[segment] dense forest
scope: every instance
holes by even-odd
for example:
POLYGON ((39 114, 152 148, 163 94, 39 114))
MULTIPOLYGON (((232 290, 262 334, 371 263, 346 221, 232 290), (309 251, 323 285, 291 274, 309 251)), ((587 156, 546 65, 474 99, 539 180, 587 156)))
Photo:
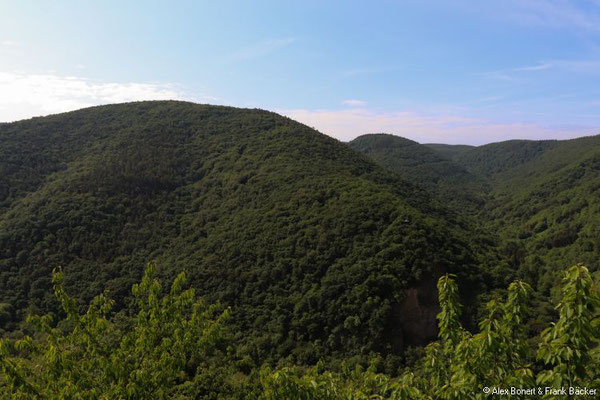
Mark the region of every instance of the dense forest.
POLYGON ((499 298, 486 303, 487 314, 479 323, 479 332, 473 334, 461 326, 459 294, 453 275, 443 275, 438 282, 440 312, 437 316, 439 329, 438 339, 425 348, 424 355, 394 377, 380 372, 384 369, 381 356, 372 357, 367 369, 358 364, 352 367, 345 362, 336 370, 327 370, 321 361, 312 367, 284 365, 274 369, 267 365, 252 369, 233 346, 225 324, 231 314, 219 304, 209 305, 197 298, 193 289, 186 289, 186 274, 180 272, 168 290, 163 289, 154 265, 149 265, 140 283, 131 287, 137 313, 126 317, 120 313, 110 317, 115 303, 103 295, 97 296, 83 313, 79 312, 77 303, 64 291, 62 270, 53 271, 54 293, 67 317, 53 328, 51 315, 29 318, 28 322, 34 327, 35 336, 26 335, 16 340, 0 339, 0 394, 6 397, 26 399, 50 398, 255 399, 267 400, 290 399, 358 399, 432 400, 437 399, 483 399, 501 395, 521 399, 563 399, 575 397, 597 398, 600 381, 600 316, 600 293, 587 268, 580 263, 565 271, 562 281, 558 320, 533 339, 527 335, 523 323, 527 314, 527 301, 531 294, 531 287, 521 280, 510 283, 505 300, 499 298))
POLYGON ((484 232, 494 243, 502 258, 506 277, 505 286, 515 277, 527 281, 536 289, 534 298, 536 319, 530 321, 530 327, 535 334, 556 315, 551 302, 558 300, 560 276, 565 266, 583 262, 594 272, 600 270, 600 163, 600 135, 562 141, 553 140, 541 141, 514 140, 477 147, 435 144, 421 145, 396 136, 376 134, 362 136, 350 142, 350 146, 364 153, 383 166, 416 183, 420 182, 441 200, 451 199, 450 204, 475 217, 484 232))
POLYGON ((463 212, 471 210, 475 211, 484 204, 487 187, 487 180, 476 174, 470 172, 467 168, 429 147, 407 139, 387 134, 371 134, 361 136, 348 143, 350 147, 366 155, 379 164, 396 173, 405 179, 424 188, 434 195, 448 206, 453 207, 463 212))
POLYGON ((364 135, 346 145, 292 120, 267 111, 202 105, 169 100, 104 106, 0 125, 0 380, 0 393, 25 398, 151 398, 348 398, 481 398, 483 386, 599 386, 598 257, 600 253, 600 136, 564 141, 513 141, 481 146, 424 145, 391 135, 364 135))

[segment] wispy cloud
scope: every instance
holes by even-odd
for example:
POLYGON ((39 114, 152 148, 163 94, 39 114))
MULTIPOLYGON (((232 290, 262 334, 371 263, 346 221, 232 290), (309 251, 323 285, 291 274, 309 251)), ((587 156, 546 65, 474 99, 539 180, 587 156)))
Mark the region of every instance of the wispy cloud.
POLYGON ((383 132, 405 137, 424 143, 434 142, 438 143, 473 144, 477 145, 487 143, 512 139, 559 139, 599 133, 597 127, 579 126, 564 127, 560 126, 543 126, 531 123, 505 123, 465 117, 458 115, 425 115, 410 111, 399 111, 379 112, 365 109, 331 110, 319 110, 294 109, 290 110, 279 110, 279 112, 305 124, 314 127, 324 133, 344 141, 348 141, 362 134, 383 132))
POLYGON ((477 98, 459 103, 456 104, 457 107, 462 107, 474 105, 490 103, 494 103, 505 98, 505 96, 489 96, 485 97, 477 98))
POLYGON ((92 81, 81 77, 67 76, 62 76, 51 74, 31 74, 20 72, 0 72, 0 121, 13 121, 29 117, 67 111, 95 105, 143 100, 186 99, 202 102, 203 98, 189 98, 180 86, 170 83, 150 83, 130 82, 124 83, 92 81))
POLYGON ((518 22, 528 25, 534 25, 551 27, 556 28, 566 28, 591 31, 600 31, 600 4, 596 1, 588 1, 578 2, 562 0, 533 0, 529 1, 511 0, 505 10, 505 15, 518 22))
POLYGON ((513 69, 513 71, 536 71, 545 70, 553 67, 555 65, 552 63, 544 63, 540 64, 531 66, 526 66, 513 69))
POLYGON ((276 39, 268 40, 252 44, 239 49, 231 54, 228 58, 231 61, 242 61, 249 60, 268 55, 290 45, 297 40, 294 38, 286 38, 282 39, 276 39))
POLYGON ((344 70, 339 73, 342 78, 349 78, 364 75, 372 75, 377 74, 394 71, 399 68, 385 67, 366 67, 362 68, 355 68, 344 70))
POLYGON ((478 76, 492 80, 497 81, 501 81, 509 83, 513 82, 517 82, 521 80, 515 76, 514 72, 517 70, 513 69, 508 70, 504 69, 502 70, 488 71, 476 74, 478 76))
POLYGON ((1 42, 0 40, 0 45, 4 47, 16 47, 17 45, 17 43, 11 40, 2 40, 1 42))
POLYGON ((498 81, 515 82, 522 82, 525 76, 523 73, 531 73, 554 70, 554 71, 573 74, 596 75, 600 74, 600 59, 592 59, 586 60, 578 59, 570 60, 564 59, 562 60, 553 60, 541 62, 533 65, 528 65, 507 69, 483 72, 481 75, 490 79, 498 81))
POLYGON ((574 72, 590 74, 596 74, 600 73, 600 60, 596 59, 592 60, 559 60, 554 62, 554 66, 558 68, 562 68, 571 72, 574 72))
POLYGON ((565 70, 571 72, 579 73, 596 74, 600 73, 600 60, 596 59, 592 59, 590 60, 555 60, 538 64, 539 65, 526 66, 513 69, 513 71, 538 71, 552 69, 552 68, 565 70))
POLYGON ((342 103, 343 105, 347 105, 353 107, 361 107, 366 105, 367 103, 368 102, 356 99, 345 99, 347 100, 343 100, 342 103))

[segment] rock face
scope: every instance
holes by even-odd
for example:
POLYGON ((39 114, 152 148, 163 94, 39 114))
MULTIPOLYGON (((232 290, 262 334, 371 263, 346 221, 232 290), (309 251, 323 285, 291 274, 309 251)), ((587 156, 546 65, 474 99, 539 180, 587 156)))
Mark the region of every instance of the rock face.
POLYGON ((405 293, 405 297, 398 307, 399 322, 401 327, 404 346, 421 346, 426 344, 433 340, 437 337, 438 330, 436 317, 440 310, 437 297, 436 279, 424 281, 420 286, 407 289, 405 293))

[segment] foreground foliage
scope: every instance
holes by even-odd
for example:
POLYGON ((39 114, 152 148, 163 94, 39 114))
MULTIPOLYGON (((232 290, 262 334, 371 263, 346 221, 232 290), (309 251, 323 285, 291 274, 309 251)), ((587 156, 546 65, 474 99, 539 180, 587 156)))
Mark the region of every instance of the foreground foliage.
POLYGON ((149 266, 140 284, 134 285, 132 290, 138 309, 137 316, 123 322, 108 319, 113 303, 103 295, 97 296, 84 314, 80 316, 75 301, 65 293, 62 285, 63 275, 59 272, 53 274, 55 294, 66 314, 66 332, 52 327, 50 316, 29 319, 36 328, 35 334, 13 342, 5 340, 1 342, 0 351, 2 374, 0 392, 3 398, 10 396, 29 398, 171 398, 177 393, 184 392, 186 383, 201 380, 211 369, 210 361, 219 351, 222 323, 230 313, 216 305, 208 306, 196 298, 193 289, 182 290, 186 280, 184 272, 175 279, 168 294, 162 295, 161 285, 155 277, 155 267, 149 266))
POLYGON ((267 381, 268 393, 277 393, 270 398, 302 399, 306 398, 357 399, 387 398, 398 399, 483 399, 494 395, 484 393, 484 388, 536 388, 532 396, 521 394, 513 398, 563 398, 550 392, 539 396, 537 388, 598 388, 600 384, 600 292, 588 271, 582 264, 568 269, 563 280, 562 299, 558 305, 559 319, 534 340, 526 338, 524 330, 525 303, 531 292, 530 285, 520 281, 513 282, 508 289, 508 298, 505 302, 492 301, 487 304, 488 316, 480 322, 480 332, 473 335, 462 328, 458 318, 460 313, 457 287, 451 276, 443 276, 438 282, 441 310, 439 316, 439 341, 427 346, 425 357, 410 371, 393 380, 381 375, 374 375, 369 371, 354 378, 349 386, 345 380, 346 374, 317 374, 315 369, 302 377, 289 370, 279 371, 267 381), (358 384, 360 389, 351 391, 358 384))
MULTIPOLYGON (((283 367, 273 370, 268 367, 244 373, 224 349, 224 324, 229 312, 218 306, 208 306, 196 299, 193 289, 183 290, 186 274, 179 274, 168 293, 163 293, 153 266, 149 267, 140 284, 132 287, 138 309, 137 316, 124 320, 109 317, 112 303, 102 295, 95 298, 85 314, 80 315, 74 302, 63 290, 61 272, 53 274, 55 293, 68 317, 61 328, 52 327, 50 317, 31 318, 37 329, 34 335, 13 341, 4 339, 0 345, 0 396, 17 398, 202 398, 299 399, 482 399, 491 396, 483 393, 483 388, 583 387, 600 388, 600 290, 585 266, 575 265, 566 271, 562 286, 562 301, 556 306, 560 318, 535 339, 528 338, 523 327, 531 286, 521 281, 513 282, 508 289, 508 299, 490 301, 487 306, 488 316, 479 323, 480 333, 472 334, 461 327, 458 289, 452 275, 444 275, 438 282, 440 307, 439 320, 439 340, 427 346, 424 357, 397 378, 378 373, 375 361, 367 368, 342 366, 338 371, 326 371, 322 362, 313 367, 283 367)), ((514 398, 561 398, 550 393, 545 395, 521 395, 514 398)))

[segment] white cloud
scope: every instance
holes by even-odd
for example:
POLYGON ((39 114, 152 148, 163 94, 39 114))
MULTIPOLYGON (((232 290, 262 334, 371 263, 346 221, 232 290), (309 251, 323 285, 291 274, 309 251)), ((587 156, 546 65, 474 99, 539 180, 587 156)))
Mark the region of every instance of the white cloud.
POLYGON ((346 99, 348 100, 343 100, 342 103, 343 105, 347 105, 353 107, 361 107, 366 105, 367 103, 368 102, 356 99, 346 99))
POLYGON ((553 67, 555 65, 552 63, 543 63, 538 65, 519 67, 520 68, 515 68, 514 71, 536 71, 545 70, 553 67))
POLYGON ((1 42, 0 40, 0 45, 4 46, 5 47, 15 47, 17 45, 16 42, 15 42, 11 40, 2 40, 1 42))
POLYGON ((493 142, 514 139, 559 139, 599 133, 597 127, 578 126, 574 127, 546 127, 531 123, 500 123, 492 121, 464 117, 456 115, 425 115, 409 111, 378 112, 364 109, 332 110, 317 110, 294 109, 290 110, 279 110, 279 112, 320 131, 343 141, 348 141, 365 133, 388 133, 412 139, 422 143, 432 143, 473 144, 478 145, 493 142))
POLYGON ((174 84, 128 82, 130 83, 98 82, 79 77, 50 74, 29 74, 21 72, 0 72, 0 121, 13 121, 36 116, 68 111, 95 105, 143 100, 163 100, 167 99, 182 100, 186 98, 181 88, 174 84))
POLYGON ((287 38, 283 39, 274 39, 255 43, 239 49, 230 55, 229 60, 232 61, 244 61, 264 56, 288 46, 297 40, 294 38, 287 38))

